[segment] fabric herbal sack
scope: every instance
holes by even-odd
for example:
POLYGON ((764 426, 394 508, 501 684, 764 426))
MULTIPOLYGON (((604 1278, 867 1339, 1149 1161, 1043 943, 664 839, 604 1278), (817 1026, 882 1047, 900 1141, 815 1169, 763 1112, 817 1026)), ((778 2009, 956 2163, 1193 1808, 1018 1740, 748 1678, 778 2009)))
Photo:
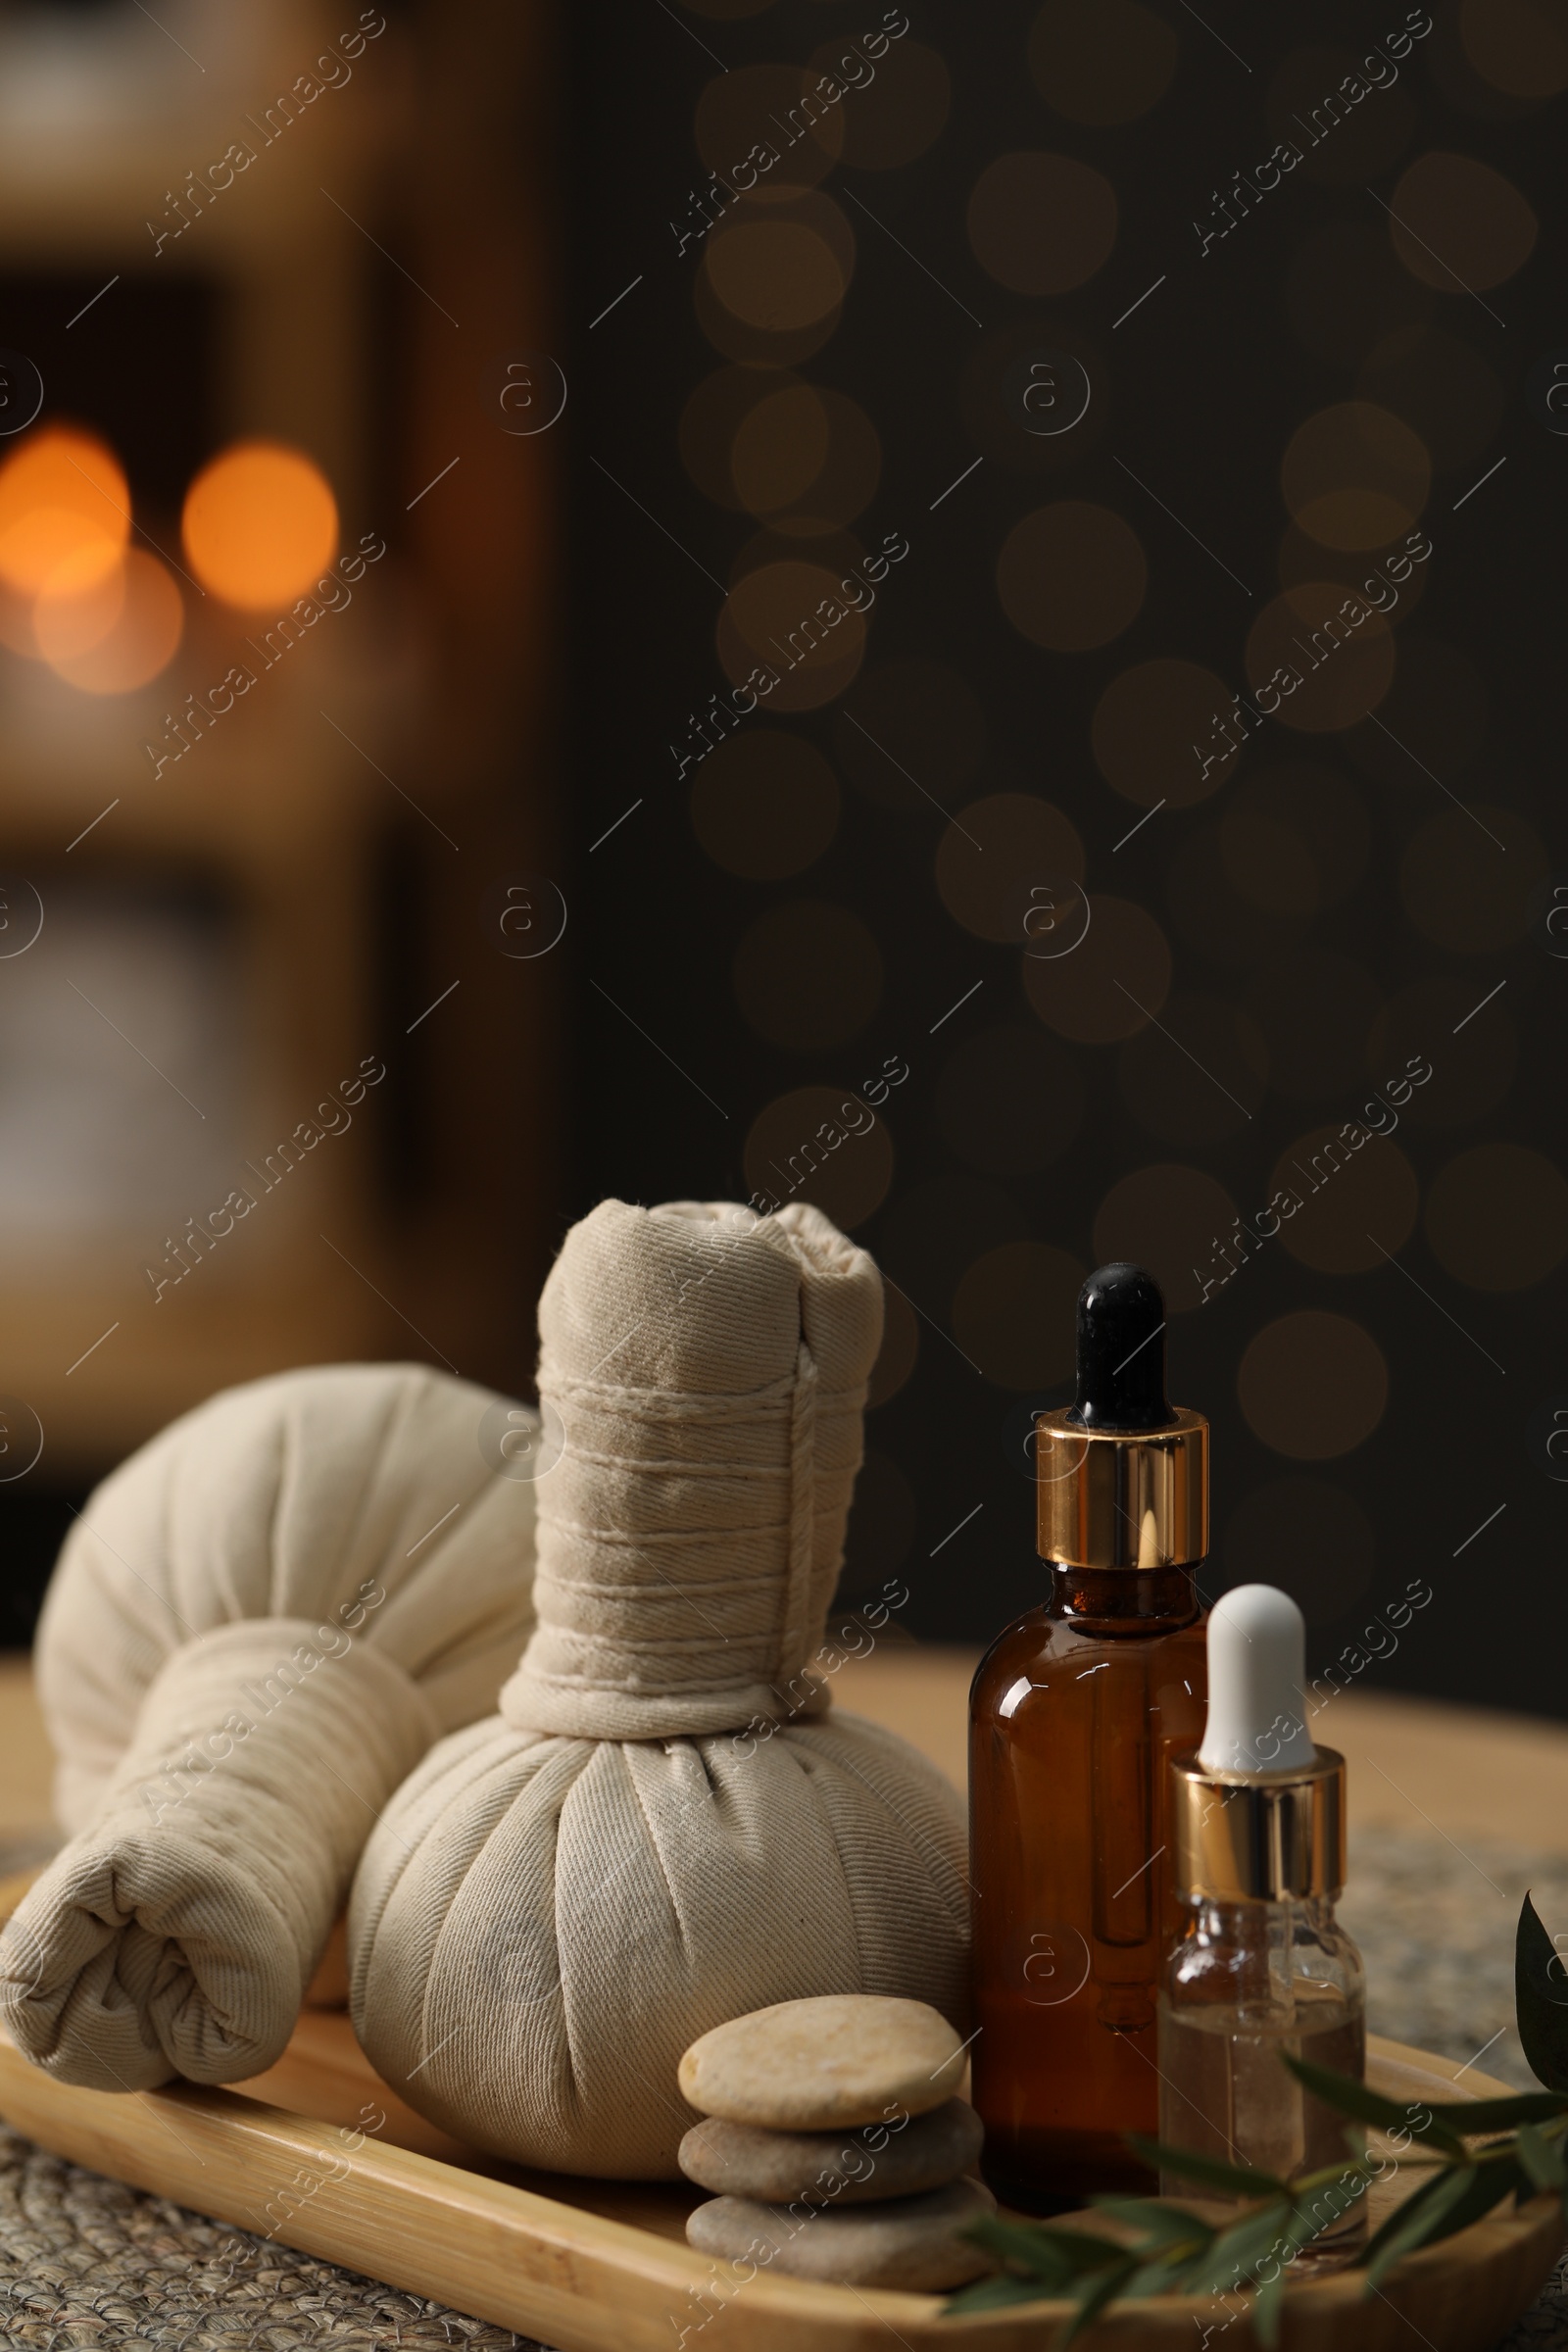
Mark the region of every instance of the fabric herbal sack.
POLYGON ((515 1475, 515 1452, 537 1434, 536 1416, 479 1388, 416 1365, 329 1367, 276 1376, 219 1395, 149 1443, 97 1490, 64 1546, 42 1615, 36 1654, 40 1698, 58 1756, 57 1811, 74 1836, 30 1890, 0 1939, 0 2015, 24 2053, 61 2080, 104 2089, 148 2087, 177 2076, 218 2082, 255 2075, 281 2055, 376 1814, 436 1739, 487 1711, 532 1622, 533 1484, 515 1475))
POLYGON ((965 1840, 959 1797, 941 1775, 898 1738, 856 1718, 827 1715, 829 1690, 811 1670, 836 1579, 860 1439, 865 1383, 881 1338, 881 1281, 871 1260, 816 1211, 797 1203, 762 1221, 739 1207, 678 1203, 649 1211, 611 1200, 569 1232, 540 1301, 540 1410, 564 1450, 539 1482, 538 1623, 494 1718, 444 1740, 414 1773, 373 1831, 356 1879, 349 1919, 352 2017, 364 2047, 387 2082, 459 2138, 532 2167, 612 2177, 678 2178, 677 2144, 697 2116, 678 2093, 677 2062, 696 2036, 740 2013, 812 1994, 862 1992, 915 1997, 962 2020, 967 1957, 965 1840))

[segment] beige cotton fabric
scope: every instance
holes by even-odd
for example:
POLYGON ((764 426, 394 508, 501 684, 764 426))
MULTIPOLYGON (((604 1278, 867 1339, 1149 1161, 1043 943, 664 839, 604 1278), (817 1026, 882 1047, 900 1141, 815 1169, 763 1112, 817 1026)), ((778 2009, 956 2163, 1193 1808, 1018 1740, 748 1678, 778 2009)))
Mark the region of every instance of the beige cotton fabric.
POLYGON ((456 2136, 529 2166, 612 2177, 679 2178, 675 2151, 695 2116, 679 2094, 675 2070, 689 2042, 736 2014, 812 1993, 876 1992, 928 2000, 961 2027, 967 1995, 965 1839, 960 1799, 944 1778, 893 1734, 826 1711, 829 1689, 811 1667, 840 1566, 868 1373, 881 1340, 881 1283, 872 1261, 815 1210, 798 1203, 765 1220, 727 1204, 677 1203, 651 1211, 608 1200, 569 1233, 540 1301, 540 1408, 562 1457, 539 1481, 538 1625, 494 1718, 441 1742, 388 1806, 358 1870, 350 1914, 351 2006, 361 2041, 386 2082, 456 2136))
POLYGON ((39 1692, 59 1760, 57 1806, 73 1838, 33 1886, 0 1938, 0 2016, 26 2055, 62 2080, 102 2088, 145 2089, 177 2074, 208 2082, 243 2079, 280 2056, 376 1815, 435 1739, 485 1712, 532 1621, 533 1484, 511 1475, 496 1434, 536 1418, 485 1390, 417 1365, 329 1367, 273 1377, 220 1395, 173 1424, 100 1486, 65 1545, 46 1602, 36 1649, 39 1692))

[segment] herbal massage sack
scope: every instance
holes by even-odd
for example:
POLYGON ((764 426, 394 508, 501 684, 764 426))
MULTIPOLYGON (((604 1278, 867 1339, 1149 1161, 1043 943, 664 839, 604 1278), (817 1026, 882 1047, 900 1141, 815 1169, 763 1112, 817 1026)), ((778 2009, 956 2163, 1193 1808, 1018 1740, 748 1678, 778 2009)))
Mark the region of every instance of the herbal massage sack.
POLYGON ((38 1690, 59 1761, 56 1808, 72 1837, 0 1936, 0 2015, 24 2054, 61 2080, 102 2089, 144 2089, 177 2075, 212 2083, 258 2074, 282 2053, 375 1816, 435 1740, 489 1710, 531 1622, 534 1490, 510 1458, 536 1434, 535 1415, 446 1374, 405 1365, 317 1368, 263 1380, 217 1396, 140 1449, 97 1490, 65 1545, 46 1601, 37 1643, 38 1690))
POLYGON ((540 1396, 548 1441, 538 1490, 538 1624, 493 1718, 441 1742, 392 1800, 366 1847, 349 1911, 351 2008, 359 2039, 385 2082, 460 2139, 533 2167, 611 2177, 678 2178, 677 2147, 697 2116, 678 2093, 677 2063, 700 2034, 742 2013, 809 1995, 862 1992, 923 1999, 963 2027, 967 1959, 965 1834, 959 1797, 938 1771, 893 1734, 828 1709, 829 1690, 810 1670, 838 1572, 882 1309, 877 1269, 816 1210, 796 1203, 765 1219, 724 1204, 641 1208, 609 1200, 569 1232, 540 1299, 540 1396))

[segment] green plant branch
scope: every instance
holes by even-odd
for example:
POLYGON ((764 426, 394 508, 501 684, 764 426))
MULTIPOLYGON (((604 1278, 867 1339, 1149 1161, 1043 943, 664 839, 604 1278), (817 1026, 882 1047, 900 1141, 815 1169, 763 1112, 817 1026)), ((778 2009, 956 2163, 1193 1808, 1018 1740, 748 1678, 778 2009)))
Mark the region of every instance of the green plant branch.
POLYGON ((1092 2202, 1107 2226, 1103 2233, 1054 2222, 1028 2223, 989 2216, 965 2233, 995 2257, 998 2273, 950 2298, 944 2313, 954 2315, 1043 2299, 1066 2299, 1074 2309, 1061 2343, 1068 2345, 1110 2304, 1161 2294, 1253 2292, 1253 2326, 1263 2346, 1277 2345, 1289 2268, 1382 2175, 1388 2160, 1365 2154, 1357 2127, 1371 2126, 1392 2138, 1400 2169, 1425 2175, 1353 2258, 1372 2293, 1404 2256, 1473 2226, 1506 2198, 1568 2194, 1568 1970, 1526 1894, 1516 1936, 1516 2007, 1521 2043, 1543 2091, 1475 2101, 1401 2105, 1363 2083, 1282 2053, 1283 2063, 1311 2095, 1347 2119, 1347 2160, 1292 2180, 1132 2134, 1128 2142, 1147 2164, 1227 2198, 1245 2200, 1246 2210, 1223 2227, 1208 2223, 1183 2206, 1160 2198, 1099 2197, 1092 2202), (1326 2198, 1332 2209, 1320 2218, 1312 2207, 1326 2198))

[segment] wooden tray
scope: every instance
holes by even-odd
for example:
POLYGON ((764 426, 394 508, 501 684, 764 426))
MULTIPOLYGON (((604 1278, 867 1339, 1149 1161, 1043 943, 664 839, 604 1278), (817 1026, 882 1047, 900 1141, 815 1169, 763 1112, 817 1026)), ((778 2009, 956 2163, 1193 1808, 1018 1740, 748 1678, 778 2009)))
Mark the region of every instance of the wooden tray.
MULTIPOLYGON (((761 2272, 727 2295, 713 2284, 716 2267, 684 2244, 684 2220, 699 2192, 530 2174, 464 2149, 414 2113, 370 2070, 342 2012, 305 2011, 285 2058, 266 2074, 228 2090, 185 2084, 128 2096, 64 2086, 26 2063, 0 2034, 0 2113, 21 2132, 67 2158, 195 2210, 572 2352, 892 2352, 895 2345, 952 2352, 1048 2352, 1068 2308, 1052 2302, 944 2322, 939 2296, 819 2286, 761 2272), (354 2133, 384 2116, 358 2145, 354 2133)), ((1294 2288, 1286 2303, 1283 2352, 1489 2352, 1545 2283, 1563 2236, 1557 2199, 1544 2196, 1405 2260, 1379 2295, 1367 2296, 1362 2276, 1346 2272, 1294 2288)), ((1251 2352, 1256 2339, 1238 2299, 1162 2297, 1110 2313, 1079 2340, 1085 2352, 1251 2352)), ((1369 2078, 1400 2100, 1499 2095, 1507 2086, 1401 2044, 1371 2041, 1369 2078)), ((1400 2193, 1393 2184, 1373 2191, 1374 2215, 1400 2193)))

